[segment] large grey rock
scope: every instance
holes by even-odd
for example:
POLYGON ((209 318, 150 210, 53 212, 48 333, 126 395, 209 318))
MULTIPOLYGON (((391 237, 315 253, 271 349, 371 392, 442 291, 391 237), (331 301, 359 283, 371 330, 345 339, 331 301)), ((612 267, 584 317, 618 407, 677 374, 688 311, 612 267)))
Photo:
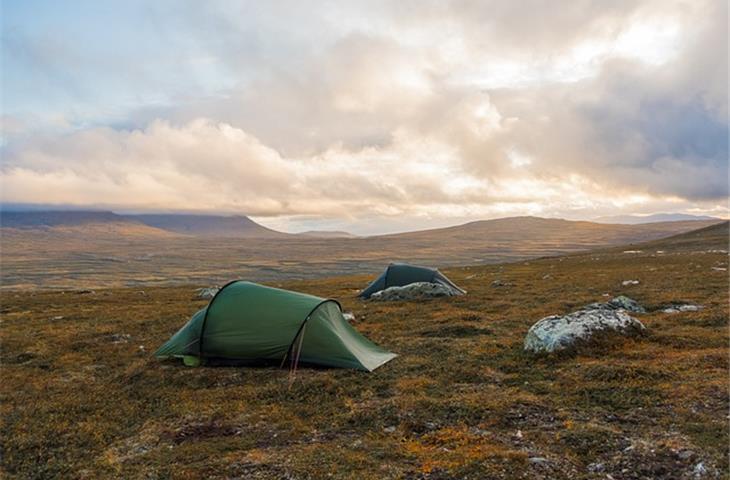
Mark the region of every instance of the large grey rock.
POLYGON ((371 295, 370 299, 377 301, 390 301, 413 300, 449 296, 461 295, 462 293, 445 285, 427 282, 416 282, 403 286, 395 286, 382 290, 371 295))
POLYGON ((598 309, 584 309, 562 316, 550 316, 542 319, 533 325, 528 332, 524 341, 524 350, 536 353, 550 353, 563 350, 569 350, 580 344, 588 344, 601 334, 612 333, 628 336, 635 336, 643 334, 646 330, 643 324, 629 315, 624 310, 598 309))

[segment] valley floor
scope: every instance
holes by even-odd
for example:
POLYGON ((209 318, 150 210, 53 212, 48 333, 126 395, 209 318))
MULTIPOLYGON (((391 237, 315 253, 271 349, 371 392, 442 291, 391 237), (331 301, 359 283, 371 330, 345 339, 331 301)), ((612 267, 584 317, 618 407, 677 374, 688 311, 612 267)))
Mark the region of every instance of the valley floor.
POLYGON ((301 368, 292 380, 285 368, 193 368, 153 359, 150 354, 206 302, 195 298, 195 286, 111 289, 91 291, 2 292, 2 466, 5 478, 247 479, 394 478, 418 479, 487 478, 728 478, 728 301, 727 252, 708 244, 653 244, 634 254, 619 249, 511 264, 446 269, 445 274, 470 293, 452 299, 385 304, 365 303, 354 296, 369 280, 365 275, 273 284, 341 300, 344 310, 354 312, 356 329, 400 357, 374 372, 301 368), (650 329, 648 337, 608 343, 567 356, 533 358, 522 350, 523 337, 534 321, 621 293, 647 306, 649 313, 636 316, 650 329), (662 313, 661 308, 676 301, 704 305, 698 312, 662 313), (621 286, 628 279, 640 280, 638 285, 621 286))

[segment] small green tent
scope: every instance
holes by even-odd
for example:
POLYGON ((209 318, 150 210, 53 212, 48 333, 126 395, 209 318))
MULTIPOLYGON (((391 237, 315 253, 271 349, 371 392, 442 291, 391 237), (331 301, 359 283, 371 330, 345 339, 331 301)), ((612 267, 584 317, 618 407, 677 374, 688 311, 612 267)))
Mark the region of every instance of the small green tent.
POLYGON ((285 290, 268 287, 245 281, 235 281, 226 285, 218 291, 207 307, 199 311, 154 354, 159 358, 182 357, 187 365, 198 365, 202 362, 217 361, 251 364, 271 363, 297 359, 300 363, 332 367, 350 368, 371 371, 397 356, 382 349, 360 334, 343 318, 340 305, 337 301, 285 290))
POLYGON ((425 282, 441 284, 453 290, 459 294, 463 294, 467 292, 457 286, 436 269, 400 263, 391 263, 381 275, 364 289, 358 296, 367 299, 373 294, 377 292, 393 286, 403 286, 418 282, 425 282))

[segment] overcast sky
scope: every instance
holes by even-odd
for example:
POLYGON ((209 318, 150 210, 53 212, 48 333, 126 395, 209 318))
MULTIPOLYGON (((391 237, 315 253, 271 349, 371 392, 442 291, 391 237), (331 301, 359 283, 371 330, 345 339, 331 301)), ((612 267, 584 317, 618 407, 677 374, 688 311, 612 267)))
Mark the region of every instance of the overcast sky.
POLYGON ((429 227, 504 216, 531 215, 584 219, 621 213, 680 212, 728 216, 728 4, 727 0, 653 1, 335 1, 2 1, 2 116, 0 199, 5 203, 80 205, 124 211, 195 211, 249 214, 269 226, 291 231, 312 228, 344 228, 361 234, 429 227))

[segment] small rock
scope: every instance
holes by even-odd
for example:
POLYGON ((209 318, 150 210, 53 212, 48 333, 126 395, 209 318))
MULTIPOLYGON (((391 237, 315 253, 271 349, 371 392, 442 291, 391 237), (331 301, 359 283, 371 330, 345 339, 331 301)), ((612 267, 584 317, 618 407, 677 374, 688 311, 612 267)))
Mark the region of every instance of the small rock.
POLYGON ((629 311, 635 313, 646 313, 646 310, 636 301, 628 297, 621 295, 622 296, 615 297, 605 303, 596 302, 588 305, 583 309, 591 310, 595 309, 622 310, 629 311))
POLYGON ((721 267, 711 267, 712 270, 717 271, 727 271, 727 268, 721 267))
POLYGON ((527 460, 532 464, 537 465, 541 465, 549 463, 549 460, 543 457, 531 457, 527 460))
POLYGON ((622 281, 622 286, 638 285, 640 282, 637 280, 624 280, 626 281, 622 281))
POLYGON ((355 317, 353 313, 349 312, 345 312, 341 315, 343 315, 343 317, 346 321, 351 322, 355 321, 355 317))
POLYGON ((131 334, 111 334, 109 338, 111 339, 112 343, 128 343, 131 338, 131 334))
POLYGON ((388 426, 383 429, 383 431, 387 433, 391 433, 395 432, 396 428, 395 426, 388 426))
POLYGON ((499 279, 495 279, 491 284, 492 287, 504 287, 511 286, 512 284, 507 282, 503 282, 503 281, 499 279))
POLYGON ((212 286, 214 287, 202 288, 198 289, 196 293, 197 298, 204 299, 212 299, 216 294, 218 292, 219 288, 218 286, 212 286))
POLYGON ((679 306, 679 310, 682 312, 692 312, 699 311, 702 307, 698 305, 686 304, 687 305, 683 305, 679 306))
POLYGON ((65 317, 63 316, 56 316, 52 317, 52 320, 56 321, 57 320, 61 320, 65 317))
POLYGON ((522 434, 521 430, 517 430, 515 434, 515 437, 519 439, 522 439, 523 437, 523 432, 522 434))
POLYGON ((587 470, 590 472, 601 472, 605 470, 605 466, 603 463, 595 462, 596 463, 592 463, 587 466, 587 470))
POLYGON ((684 450, 680 452, 679 451, 678 458, 682 460, 687 460, 693 457, 694 456, 694 452, 690 450, 684 450))
POLYGON ((550 274, 547 274, 543 276, 542 279, 545 280, 552 278, 550 274))
POLYGON ((707 474, 707 469, 704 465, 703 462, 698 462, 695 466, 692 472, 695 478, 700 478, 706 474, 707 474))
POLYGON ((632 312, 637 313, 645 313, 646 311, 637 301, 623 295, 621 295, 610 300, 606 303, 611 306, 617 309, 621 309, 632 312))
POLYGON ((673 314, 671 313, 688 312, 695 312, 700 310, 704 307, 700 305, 690 304, 676 304, 665 307, 662 311, 664 313, 668 313, 673 314))

